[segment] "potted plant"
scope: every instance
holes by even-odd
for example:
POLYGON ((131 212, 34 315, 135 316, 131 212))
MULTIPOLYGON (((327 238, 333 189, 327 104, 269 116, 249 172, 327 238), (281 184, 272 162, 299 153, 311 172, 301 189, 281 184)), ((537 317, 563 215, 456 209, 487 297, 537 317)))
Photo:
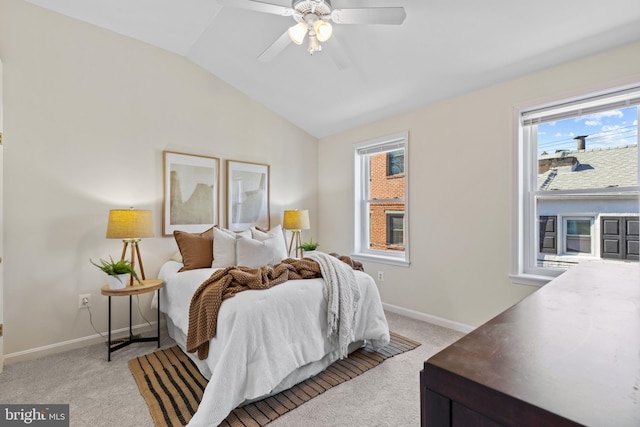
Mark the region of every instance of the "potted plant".
POLYGON ((314 241, 313 242, 313 238, 309 238, 311 239, 307 242, 301 244, 300 247, 304 254, 304 252, 308 252, 315 251, 319 245, 319 243, 314 241))
POLYGON ((93 262, 90 258, 90 262, 108 275, 108 283, 111 289, 121 289, 126 287, 128 275, 130 275, 140 283, 140 280, 130 261, 124 260, 114 261, 111 256, 110 256, 108 261, 100 258, 100 264, 93 262))

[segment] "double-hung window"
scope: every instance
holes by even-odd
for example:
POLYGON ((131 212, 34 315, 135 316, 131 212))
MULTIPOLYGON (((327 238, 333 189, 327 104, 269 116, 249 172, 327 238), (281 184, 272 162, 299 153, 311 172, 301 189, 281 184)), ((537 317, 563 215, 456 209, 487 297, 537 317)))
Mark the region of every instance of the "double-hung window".
POLYGON ((564 249, 564 254, 577 254, 594 255, 593 251, 594 245, 592 227, 593 229, 593 218, 587 217, 564 217, 564 249))
POLYGON ((355 215, 354 222, 354 257, 362 259, 405 266, 409 264, 408 245, 408 176, 407 159, 408 133, 401 133, 356 144, 354 148, 355 169, 354 180, 355 215))
POLYGON ((514 222, 514 257, 512 261, 512 277, 517 283, 540 284, 581 262, 596 259, 611 262, 637 262, 639 255, 638 231, 640 200, 638 129, 640 98, 640 83, 634 85, 518 111, 518 144, 517 217, 514 222))

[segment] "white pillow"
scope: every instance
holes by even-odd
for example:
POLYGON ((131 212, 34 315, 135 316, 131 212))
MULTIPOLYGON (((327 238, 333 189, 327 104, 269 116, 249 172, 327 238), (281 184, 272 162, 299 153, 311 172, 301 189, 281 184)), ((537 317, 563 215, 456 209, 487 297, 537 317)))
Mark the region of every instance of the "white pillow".
POLYGON ((177 250, 170 258, 170 260, 175 261, 181 263, 183 263, 183 259, 181 253, 178 251, 177 250))
POLYGON ((244 237, 239 237, 236 243, 236 257, 237 265, 255 268, 267 265, 279 264, 282 260, 282 247, 283 243, 281 237, 276 236, 263 240, 251 239, 244 237))
POLYGON ((240 236, 247 238, 251 236, 251 232, 248 230, 238 233, 225 229, 220 229, 213 227, 213 255, 212 268, 223 268, 237 265, 236 258, 236 241, 240 236))
POLYGON ((255 227, 251 227, 251 235, 254 240, 264 241, 271 238, 280 238, 276 242, 278 245, 279 255, 277 255, 281 257, 279 261, 288 257, 288 253, 285 235, 283 229, 280 224, 272 228, 267 232, 259 230, 255 227))

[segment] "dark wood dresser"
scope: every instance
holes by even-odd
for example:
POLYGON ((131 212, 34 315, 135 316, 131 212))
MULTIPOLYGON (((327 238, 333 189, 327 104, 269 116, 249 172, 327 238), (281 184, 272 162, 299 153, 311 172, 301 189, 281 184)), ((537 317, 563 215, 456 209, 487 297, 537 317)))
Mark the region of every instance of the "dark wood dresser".
POLYGON ((421 374, 421 426, 483 426, 591 426, 640 427, 640 267, 638 263, 615 264, 595 262, 581 264, 566 272, 507 310, 426 361, 421 374))

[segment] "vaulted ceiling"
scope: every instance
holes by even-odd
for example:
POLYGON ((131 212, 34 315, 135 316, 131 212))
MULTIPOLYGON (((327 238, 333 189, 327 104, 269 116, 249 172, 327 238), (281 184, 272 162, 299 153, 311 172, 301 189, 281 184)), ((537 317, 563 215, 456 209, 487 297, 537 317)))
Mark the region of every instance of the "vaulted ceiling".
MULTIPOLYGON (((162 48, 187 58, 316 137, 320 138, 454 96, 640 39, 640 0, 538 0, 530 2, 507 0, 332 0, 333 8, 403 6, 408 16, 402 25, 334 25, 334 36, 323 44, 323 51, 310 56, 304 46, 290 45, 269 62, 260 62, 256 58, 294 23, 292 18, 219 5, 215 0, 26 0, 31 3, 162 48), (329 53, 330 49, 341 50, 346 57, 347 66, 338 66, 329 53)), ((292 6, 289 0, 261 0, 287 7, 292 6)))

